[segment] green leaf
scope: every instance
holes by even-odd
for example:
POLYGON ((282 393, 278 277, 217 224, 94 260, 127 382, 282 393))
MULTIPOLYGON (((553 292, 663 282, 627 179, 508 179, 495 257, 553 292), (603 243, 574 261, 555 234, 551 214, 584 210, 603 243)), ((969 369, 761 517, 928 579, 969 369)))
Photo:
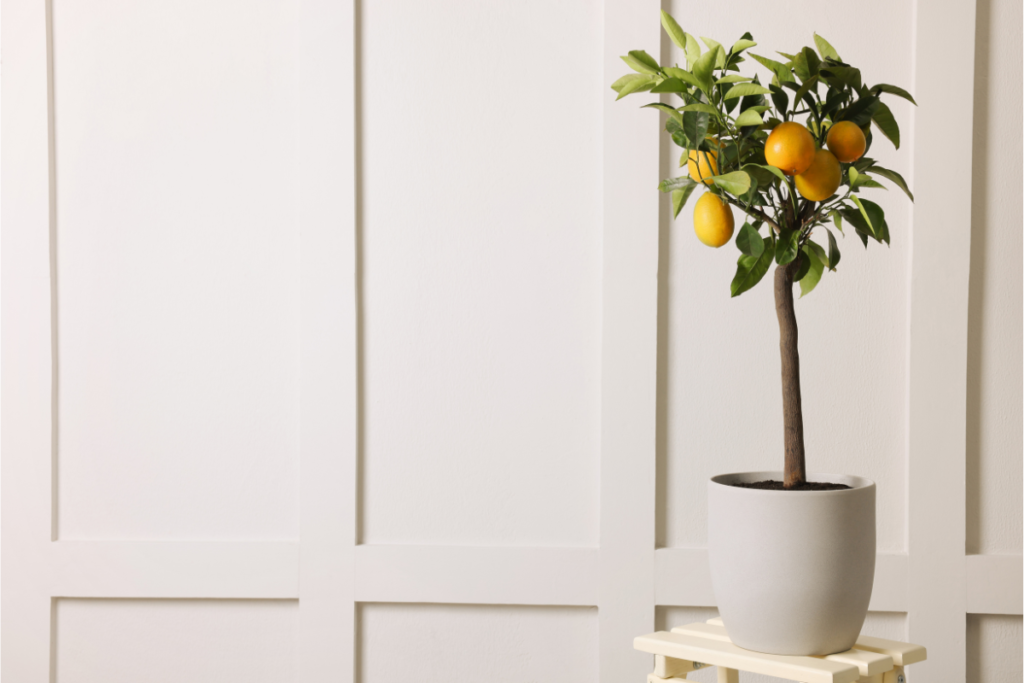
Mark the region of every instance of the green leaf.
POLYGON ((782 63, 753 53, 748 54, 775 74, 780 83, 789 81, 793 81, 792 69, 788 66, 782 63))
POLYGON ((859 126, 863 126, 869 122, 872 114, 879 103, 879 97, 870 95, 861 97, 845 109, 840 112, 834 120, 837 122, 841 120, 850 120, 859 126))
POLYGON ((843 217, 853 225, 863 240, 867 235, 881 243, 889 243, 889 231, 884 217, 884 213, 880 206, 867 200, 863 200, 855 196, 850 196, 860 211, 847 207, 840 210, 843 217))
POLYGON ((771 90, 763 86, 753 83, 741 83, 733 86, 725 95, 723 99, 727 100, 745 96, 771 94, 771 90))
POLYGON ((679 110, 683 112, 701 112, 718 116, 718 110, 712 105, 705 103, 698 103, 686 105, 679 110))
POLYGON ((699 44, 695 37, 690 34, 686 34, 686 46, 685 51, 687 59, 687 64, 690 69, 692 69, 701 56, 701 49, 699 44))
POLYGON ((763 249, 760 256, 756 257, 744 254, 739 257, 736 273, 731 284, 731 296, 735 297, 747 291, 756 285, 764 276, 773 261, 775 245, 769 236, 763 239, 763 249))
POLYGON ((828 235, 829 247, 827 259, 827 263, 830 270, 834 271, 840 260, 841 256, 836 240, 833 234, 830 230, 826 229, 828 235))
MULTIPOLYGON (((861 199, 854 195, 851 195, 850 199, 855 203, 860 211, 861 216, 863 217, 867 224, 867 226, 873 234, 875 230, 874 226, 861 199)), ((854 175, 854 180, 857 178, 854 175)))
POLYGON ((914 197, 903 177, 898 173, 894 171, 877 166, 872 166, 871 171, 877 175, 881 176, 889 180, 895 184, 906 193, 909 198, 914 202, 914 197))
POLYGON ((800 231, 783 229, 780 235, 775 257, 776 262, 780 265, 785 265, 792 262, 798 255, 800 231))
POLYGON ((751 183, 751 178, 745 171, 735 171, 724 175, 712 176, 715 186, 737 197, 743 195, 750 189, 751 183))
POLYGON ((772 92, 771 99, 779 116, 785 116, 788 109, 789 101, 788 94, 779 86, 773 84, 769 86, 772 92))
POLYGON ((785 56, 791 60, 793 71, 802 83, 812 76, 811 75, 804 52, 802 50, 795 55, 790 55, 780 52, 778 53, 785 56))
POLYGON ((774 174, 770 172, 762 166, 754 164, 746 164, 741 168, 756 182, 759 187, 765 187, 772 184, 775 180, 774 174))
POLYGON ((877 84, 870 89, 873 94, 877 95, 884 92, 885 93, 893 94, 908 100, 916 106, 916 102, 910 93, 900 87, 888 84, 877 84))
POLYGON ((682 187, 671 192, 671 197, 673 209, 673 218, 676 218, 692 193, 698 184, 691 181, 691 184, 682 187))
POLYGON ((808 260, 809 266, 807 273, 800 279, 801 297, 805 296, 815 289, 821 279, 824 268, 824 264, 819 256, 813 248, 810 249, 805 246, 803 250, 803 257, 808 260))
POLYGON ((723 84, 744 82, 748 82, 753 80, 753 78, 747 77, 742 76, 737 74, 731 74, 723 77, 714 82, 717 84, 723 84))
POLYGON ((847 174, 849 180, 849 184, 852 188, 856 183, 860 175, 859 171, 852 165, 848 170, 847 174))
POLYGON ((704 84, 697 79, 692 73, 676 67, 666 67, 665 70, 666 74, 672 78, 676 78, 693 86, 703 89, 704 84))
POLYGON ((678 93, 687 92, 689 88, 683 81, 677 78, 668 78, 658 84, 651 89, 651 93, 678 93))
POLYGON ((656 108, 668 114, 682 124, 682 114, 677 110, 669 105, 662 103, 653 103, 645 105, 641 108, 656 108))
POLYGON ((715 54, 715 67, 720 69, 726 67, 726 55, 724 49, 721 44, 714 40, 706 37, 701 37, 702 40, 708 48, 710 52, 715 54))
POLYGON ((756 125, 758 126, 763 124, 763 119, 761 115, 757 110, 758 108, 754 107, 746 110, 736 118, 735 125, 739 127, 756 125))
POLYGON ((709 119, 709 114, 697 111, 687 111, 683 113, 683 131, 694 147, 698 146, 706 139, 709 119))
POLYGON ((635 50, 629 52, 627 56, 621 58, 636 71, 653 75, 660 73, 660 67, 656 60, 643 50, 635 50))
POLYGON ((830 58, 838 62, 842 61, 834 47, 823 38, 816 33, 814 33, 814 40, 819 52, 823 58, 830 58))
POLYGON ((801 257, 798 262, 798 266, 793 278, 793 282, 798 282, 805 276, 806 276, 810 269, 811 262, 809 258, 802 256, 801 257))
POLYGON ((843 234, 844 234, 842 226, 842 217, 839 211, 832 211, 831 214, 835 227, 843 234))
MULTIPOLYGON (((799 102, 814 88, 815 88, 818 82, 818 76, 816 75, 805 80, 794 96, 793 100, 794 104, 794 110, 798 110, 799 102)), ((813 106, 813 101, 809 103, 813 106)))
POLYGON ((898 149, 900 145, 900 134, 899 127, 890 109, 883 103, 879 101, 874 111, 871 116, 871 119, 881 132, 893 143, 895 148, 898 149))
POLYGON ((749 223, 744 223, 739 232, 736 239, 736 244, 738 248, 743 254, 756 258, 760 256, 764 251, 764 241, 756 229, 749 223))
POLYGON ((824 80, 834 87, 840 88, 846 86, 859 91, 862 85, 860 70, 854 67, 834 66, 828 66, 821 69, 819 73, 824 80))
POLYGON ((746 39, 741 39, 736 42, 730 50, 730 54, 738 54, 748 49, 757 45, 757 43, 752 40, 746 39))
POLYGON ((653 88, 654 80, 648 76, 634 73, 625 75, 615 81, 611 86, 614 91, 618 93, 629 83, 639 80, 645 82, 649 82, 653 88))
POLYGON ((701 85, 701 89, 707 94, 710 94, 711 88, 713 82, 711 77, 714 69, 717 51, 709 51, 700 56, 698 60, 692 66, 692 73, 701 85))
POLYGON ((784 182, 788 182, 785 173, 780 169, 774 166, 766 164, 762 165, 756 165, 770 172, 778 178, 784 182))
POLYGON ((662 181, 658 187, 661 192, 666 193, 690 186, 696 187, 698 184, 688 176, 679 176, 681 177, 669 178, 662 181))
POLYGON ((817 77, 821 62, 816 52, 809 47, 804 47, 801 52, 804 59, 807 64, 809 77, 817 77))
POLYGON ((655 85, 655 81, 652 77, 642 76, 640 78, 629 81, 620 89, 616 100, 621 99, 626 96, 635 92, 640 92, 649 90, 655 85))
POLYGON ((686 46, 685 33, 673 17, 662 9, 661 14, 661 22, 664 29, 671 39, 674 44, 681 49, 685 50, 686 46))

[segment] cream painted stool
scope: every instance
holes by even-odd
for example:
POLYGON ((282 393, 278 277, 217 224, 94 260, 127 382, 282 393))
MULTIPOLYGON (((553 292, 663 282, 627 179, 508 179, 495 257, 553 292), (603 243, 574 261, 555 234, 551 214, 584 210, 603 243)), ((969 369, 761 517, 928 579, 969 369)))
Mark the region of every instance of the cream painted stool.
POLYGON ((904 666, 926 660, 926 649, 922 646, 867 636, 859 637, 854 648, 845 652, 824 656, 785 656, 759 653, 742 649, 731 643, 720 617, 706 622, 673 628, 671 632, 659 632, 634 639, 635 649, 655 655, 655 671, 648 676, 647 683, 660 683, 685 679, 689 672, 708 666, 718 666, 718 683, 738 683, 740 671, 764 674, 803 683, 851 683, 858 680, 867 683, 905 683, 904 666))

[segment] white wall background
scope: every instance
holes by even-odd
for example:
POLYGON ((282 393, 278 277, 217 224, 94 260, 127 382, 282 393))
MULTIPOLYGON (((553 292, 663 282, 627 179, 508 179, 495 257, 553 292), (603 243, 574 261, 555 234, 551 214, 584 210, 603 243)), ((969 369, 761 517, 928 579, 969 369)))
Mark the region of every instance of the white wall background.
MULTIPOLYGON (((735 252, 705 250, 693 237, 688 211, 672 222, 655 182, 675 172, 675 154, 637 98, 614 104, 608 84, 626 69, 616 56, 636 47, 682 62, 657 25, 658 3, 587 0, 518 3, 282 0, 150 3, 4 0, 3 49, 3 571, 3 673, 17 681, 254 680, 462 680, 642 680, 650 659, 630 651, 630 636, 716 615, 705 558, 705 481, 712 473, 776 467, 782 450, 776 324, 768 285, 730 301, 735 252)), ((816 29, 873 81, 906 85, 923 105, 892 104, 904 136, 898 153, 879 135, 871 154, 905 174, 920 198, 915 208, 897 190, 881 194, 894 237, 890 249, 844 241, 842 267, 798 306, 811 469, 854 472, 879 481, 879 569, 866 633, 926 642, 932 663, 910 673, 937 681, 1021 681, 1022 227, 1020 4, 1004 0, 957 2, 941 14, 912 0, 842 4, 733 2, 728 13, 677 0, 664 4, 690 32, 730 40, 751 29, 764 53, 808 44, 816 29), (918 316, 936 305, 914 286, 945 263, 966 305, 932 341, 961 362, 966 388, 930 420, 962 427, 963 442, 922 461, 913 412, 923 386, 912 371, 925 329, 918 316), (974 116, 972 194, 948 184, 932 204, 917 183, 952 172, 933 140, 914 137, 932 111, 974 116), (936 64, 949 56, 930 41, 963 30, 961 16, 976 16, 973 105, 928 98, 936 64), (957 524, 914 517, 942 500, 959 485, 957 524), (952 229, 970 250, 929 261, 931 241, 952 229), (922 216, 968 208, 971 222, 922 224, 922 216), (950 603, 939 620, 930 604, 950 603)))

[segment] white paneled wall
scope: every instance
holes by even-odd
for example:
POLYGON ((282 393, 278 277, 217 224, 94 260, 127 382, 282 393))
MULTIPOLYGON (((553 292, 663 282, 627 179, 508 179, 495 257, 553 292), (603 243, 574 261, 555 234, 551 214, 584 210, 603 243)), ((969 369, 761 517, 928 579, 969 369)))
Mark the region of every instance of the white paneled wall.
POLYGON ((817 30, 873 81, 907 86, 922 105, 892 104, 904 136, 898 153, 879 135, 871 154, 907 176, 920 201, 878 191, 894 235, 891 249, 844 240, 842 267, 799 305, 810 467, 866 475, 879 483, 879 565, 866 633, 925 642, 931 659, 909 673, 938 682, 1021 680, 1021 118, 1020 3, 962 0, 939 7, 912 0, 859 5, 734 3, 727 12, 675 0, 483 3, 466 0, 223 0, 153 4, 100 0, 4 0, 3 54, 3 675, 13 681, 169 680, 340 681, 473 680, 643 681, 652 662, 631 649, 631 636, 716 615, 705 549, 705 480, 719 472, 776 467, 782 460, 776 329, 769 286, 729 299, 736 251, 698 245, 686 211, 674 222, 656 181, 676 172, 677 155, 640 97, 617 103, 607 85, 627 69, 617 56, 637 47, 682 62, 657 23, 662 5, 690 32, 730 41, 750 29, 764 54, 808 44, 817 30), (974 115, 973 172, 952 184, 948 148, 970 153, 968 138, 932 134, 974 115), (974 104, 948 97, 949 72, 974 83, 974 104))

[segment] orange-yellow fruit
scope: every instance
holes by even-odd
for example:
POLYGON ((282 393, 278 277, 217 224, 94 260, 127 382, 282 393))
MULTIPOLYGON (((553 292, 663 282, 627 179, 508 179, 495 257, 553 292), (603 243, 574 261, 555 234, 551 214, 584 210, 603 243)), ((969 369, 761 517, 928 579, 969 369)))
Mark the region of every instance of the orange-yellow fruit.
POLYGON ((734 219, 731 209, 728 204, 712 193, 708 192, 700 197, 696 204, 694 212, 694 229, 699 240, 706 245, 717 248, 729 242, 734 230, 734 219))
POLYGON ((689 152, 687 165, 690 178, 696 182, 702 182, 709 185, 713 184, 712 176, 718 175, 717 152, 713 151, 707 152, 698 152, 696 149, 689 152))
POLYGON ((835 193, 841 182, 842 172, 838 161, 832 152, 828 150, 818 150, 810 167, 802 173, 794 177, 796 188, 804 198, 814 202, 823 201, 835 193))
POLYGON ((866 138, 861 128, 851 121, 840 121, 830 128, 827 135, 826 142, 828 148, 840 162, 851 163, 859 159, 864 153, 866 149, 866 138))
POLYGON ((804 172, 813 162, 816 149, 814 140, 807 128, 796 122, 785 122, 775 127, 769 136, 765 144, 765 156, 767 163, 780 169, 788 175, 795 175, 804 172))

